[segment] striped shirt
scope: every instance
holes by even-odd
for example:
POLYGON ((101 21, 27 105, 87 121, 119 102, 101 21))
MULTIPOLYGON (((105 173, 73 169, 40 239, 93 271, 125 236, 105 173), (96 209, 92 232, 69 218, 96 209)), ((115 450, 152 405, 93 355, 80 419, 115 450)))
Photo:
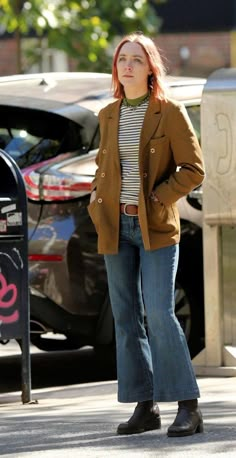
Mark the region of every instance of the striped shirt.
POLYGON ((134 107, 121 104, 119 127, 119 148, 121 168, 121 173, 122 181, 121 186, 120 203, 138 204, 140 185, 139 160, 139 150, 140 136, 146 111, 148 106, 149 101, 147 99, 141 104, 134 107))

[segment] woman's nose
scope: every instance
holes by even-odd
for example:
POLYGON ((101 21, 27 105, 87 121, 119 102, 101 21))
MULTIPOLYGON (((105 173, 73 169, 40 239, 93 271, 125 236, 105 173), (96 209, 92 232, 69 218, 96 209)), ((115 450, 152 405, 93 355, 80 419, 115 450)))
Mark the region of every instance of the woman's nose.
POLYGON ((127 70, 130 71, 132 70, 132 66, 131 63, 127 63, 126 66, 127 70))

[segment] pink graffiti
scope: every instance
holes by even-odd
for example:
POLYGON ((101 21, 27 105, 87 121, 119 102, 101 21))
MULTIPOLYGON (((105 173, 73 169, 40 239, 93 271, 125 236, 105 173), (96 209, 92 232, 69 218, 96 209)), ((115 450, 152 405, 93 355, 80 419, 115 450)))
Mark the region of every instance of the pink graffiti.
POLYGON ((19 317, 19 312, 17 311, 16 310, 13 314, 7 317, 8 316, 4 316, 0 315, 0 321, 3 323, 7 324, 12 323, 18 321, 19 317))
POLYGON ((17 297, 17 290, 16 285, 12 284, 12 283, 8 285, 7 284, 5 277, 0 272, 0 307, 7 308, 13 305, 14 304, 17 297), (12 292, 11 297, 7 302, 2 300, 10 291, 12 292))
MULTIPOLYGON (((17 289, 15 284, 11 283, 12 284, 7 284, 6 280, 2 273, 0 273, 0 308, 8 308, 12 306, 15 302, 17 297, 17 289), (6 297, 10 292, 10 297, 6 301, 6 297)), ((19 313, 18 311, 14 311, 10 316, 4 316, 0 315, 0 320, 4 323, 12 323, 18 320, 19 318, 19 313)))

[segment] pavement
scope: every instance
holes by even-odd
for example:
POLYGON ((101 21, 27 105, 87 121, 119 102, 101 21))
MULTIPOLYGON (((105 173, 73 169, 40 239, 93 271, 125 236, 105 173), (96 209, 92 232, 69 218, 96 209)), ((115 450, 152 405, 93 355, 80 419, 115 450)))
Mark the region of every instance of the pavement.
POLYGON ((163 429, 130 436, 118 436, 115 431, 119 423, 128 419, 134 408, 134 404, 121 404, 116 401, 117 381, 112 381, 31 390, 32 404, 21 404, 21 392, 4 393, 0 395, 0 457, 5 458, 71 458, 84 458, 88 457, 99 458, 114 457, 141 458, 149 457, 192 458, 219 457, 236 458, 236 377, 198 377, 201 394, 200 404, 204 419, 204 433, 182 438, 168 438, 166 434, 167 427, 172 423, 176 413, 176 403, 160 403, 163 429))

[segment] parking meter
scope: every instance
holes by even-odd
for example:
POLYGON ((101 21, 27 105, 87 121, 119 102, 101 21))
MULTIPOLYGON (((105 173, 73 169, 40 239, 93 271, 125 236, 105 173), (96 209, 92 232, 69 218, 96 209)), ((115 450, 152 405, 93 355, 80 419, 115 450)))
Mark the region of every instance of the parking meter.
POLYGON ((22 399, 23 403, 29 402, 31 389, 30 374, 29 335, 29 300, 28 277, 28 234, 27 211, 27 201, 24 182, 22 175, 16 163, 7 153, 0 149, 0 340, 15 339, 19 341, 22 352, 22 399))

